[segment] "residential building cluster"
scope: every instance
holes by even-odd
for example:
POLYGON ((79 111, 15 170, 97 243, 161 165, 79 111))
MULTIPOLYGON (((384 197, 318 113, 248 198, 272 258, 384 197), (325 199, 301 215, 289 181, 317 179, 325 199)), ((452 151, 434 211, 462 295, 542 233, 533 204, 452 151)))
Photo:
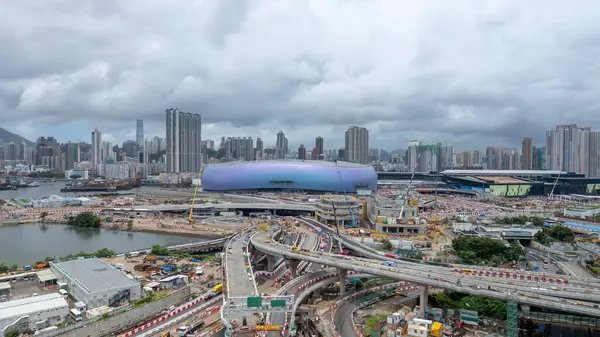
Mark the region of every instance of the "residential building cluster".
POLYGON ((60 143, 53 137, 40 137, 33 146, 25 142, 18 144, 11 142, 0 148, 0 168, 7 172, 14 172, 88 170, 100 176, 118 179, 135 178, 138 173, 142 178, 163 172, 172 173, 199 172, 203 164, 237 161, 296 159, 305 160, 340 160, 357 163, 375 165, 378 171, 423 172, 440 171, 451 169, 521 170, 558 170, 585 174, 590 177, 600 176, 600 133, 588 127, 581 128, 574 124, 566 125, 557 125, 555 129, 547 131, 545 146, 536 146, 531 137, 523 137, 521 149, 496 146, 488 146, 485 151, 473 150, 456 151, 454 146, 440 143, 430 144, 418 141, 409 141, 406 150, 397 149, 391 152, 369 147, 369 130, 359 126, 350 126, 344 133, 344 146, 334 149, 326 149, 326 138, 317 135, 311 145, 302 144, 293 150, 283 129, 273 136, 273 146, 267 146, 262 138, 223 136, 218 143, 210 139, 202 139, 202 120, 201 115, 170 108, 165 110, 165 138, 155 136, 144 138, 144 120, 137 120, 135 140, 126 140, 121 145, 116 145, 102 138, 102 132, 96 128, 91 134, 91 143, 81 142, 60 143))

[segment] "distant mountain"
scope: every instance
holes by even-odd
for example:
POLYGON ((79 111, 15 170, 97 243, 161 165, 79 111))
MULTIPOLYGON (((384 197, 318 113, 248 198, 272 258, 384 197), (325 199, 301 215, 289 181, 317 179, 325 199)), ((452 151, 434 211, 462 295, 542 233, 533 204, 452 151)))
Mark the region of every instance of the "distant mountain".
POLYGON ((390 155, 393 157, 398 156, 403 157, 406 153, 406 149, 396 149, 392 151, 391 150, 390 155))
POLYGON ((7 144, 11 142, 14 142, 15 144, 19 144, 23 142, 27 143, 30 147, 35 145, 35 143, 28 140, 21 136, 8 131, 7 130, 0 127, 0 145, 7 144))

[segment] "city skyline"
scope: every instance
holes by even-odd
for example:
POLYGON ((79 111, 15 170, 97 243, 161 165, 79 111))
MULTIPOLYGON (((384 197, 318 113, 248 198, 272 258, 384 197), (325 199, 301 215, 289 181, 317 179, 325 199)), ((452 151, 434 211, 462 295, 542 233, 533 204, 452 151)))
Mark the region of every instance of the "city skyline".
POLYGON ((145 135, 162 135, 162 111, 168 106, 203 114, 205 138, 218 139, 221 135, 263 138, 283 128, 292 147, 310 143, 306 133, 324 136, 331 145, 344 143, 342 131, 349 125, 361 125, 370 130, 372 148, 403 148, 408 140, 425 138, 462 148, 482 149, 490 143, 505 147, 520 147, 520 137, 531 136, 536 145, 544 141, 544 131, 558 124, 571 123, 600 128, 596 102, 599 87, 589 79, 597 77, 594 33, 600 28, 593 12, 600 4, 546 6, 542 11, 535 3, 501 2, 484 6, 456 6, 426 2, 406 4, 375 0, 366 8, 361 1, 297 2, 275 7, 271 2, 199 4, 195 7, 168 6, 163 3, 120 2, 112 6, 98 4, 95 12, 86 10, 75 1, 66 1, 58 8, 44 2, 34 13, 21 2, 3 2, 0 7, 14 36, 22 37, 17 41, 0 40, 7 51, 0 56, 0 71, 5 79, 0 87, 0 113, 3 117, 3 127, 33 140, 43 134, 60 135, 60 141, 88 140, 90 130, 97 128, 113 143, 134 139, 135 129, 130 120, 143 119, 145 135), (175 28, 155 19, 169 14, 181 23, 175 28), (117 21, 110 24, 100 16, 109 15, 117 21), (151 31, 142 29, 147 22, 153 22, 151 31), (94 31, 80 31, 85 26, 94 26, 94 31), (290 43, 289 35, 303 43, 290 43), (123 29, 115 32, 114 25, 122 25, 123 29), (257 21, 258 12, 267 15, 257 21), (272 22, 268 29, 261 23, 272 22))

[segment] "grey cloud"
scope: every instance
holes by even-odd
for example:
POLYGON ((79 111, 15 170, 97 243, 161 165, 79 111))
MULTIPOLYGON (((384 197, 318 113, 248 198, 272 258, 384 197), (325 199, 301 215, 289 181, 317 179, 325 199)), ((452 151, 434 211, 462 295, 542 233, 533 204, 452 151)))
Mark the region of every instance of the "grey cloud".
POLYGON ((208 136, 237 135, 231 129, 241 131, 290 129, 297 142, 314 139, 313 132, 334 132, 327 144, 343 143, 343 128, 348 125, 372 125, 375 146, 403 147, 410 136, 430 132, 448 141, 469 139, 480 146, 492 141, 514 146, 525 134, 541 140, 544 129, 558 123, 578 123, 600 128, 597 98, 600 86, 600 62, 596 61, 600 46, 599 3, 585 0, 569 6, 539 6, 538 2, 496 1, 467 1, 453 7, 434 1, 422 1, 406 6, 389 0, 371 1, 366 8, 362 1, 290 2, 221 0, 204 2, 139 0, 86 2, 73 0, 50 0, 43 2, 1 1, 0 10, 7 17, 0 25, 0 117, 8 124, 43 117, 50 123, 85 119, 116 134, 138 116, 160 129, 165 108, 174 107, 203 114, 203 119, 215 127, 207 128, 208 136))

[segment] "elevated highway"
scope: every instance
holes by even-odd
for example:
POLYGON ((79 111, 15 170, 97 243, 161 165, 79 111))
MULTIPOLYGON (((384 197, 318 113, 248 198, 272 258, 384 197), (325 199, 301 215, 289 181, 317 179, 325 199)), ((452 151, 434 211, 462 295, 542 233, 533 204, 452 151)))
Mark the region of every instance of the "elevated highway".
MULTIPOLYGON (((509 282, 525 284, 531 284, 538 287, 540 284, 555 285, 567 285, 578 286, 588 289, 600 289, 600 281, 586 277, 568 277, 530 271, 517 271, 508 269, 456 264, 451 264, 453 273, 466 274, 474 274, 472 276, 491 280, 500 279, 505 279, 505 282, 509 282)), ((309 218, 302 218, 303 221, 309 223, 314 226, 318 226, 331 237, 341 241, 343 245, 371 259, 382 261, 387 261, 409 266, 413 269, 418 269, 424 272, 435 274, 439 274, 438 268, 442 267, 426 263, 426 261, 394 258, 386 256, 381 252, 369 246, 356 241, 347 236, 337 236, 333 230, 326 226, 309 218)))
MULTIPOLYGON (((221 238, 212 240, 193 243, 183 244, 178 245, 168 246, 169 251, 178 253, 181 252, 203 252, 217 250, 221 250, 225 245, 230 238, 221 238)), ((117 256, 124 256, 127 254, 150 254, 152 248, 146 248, 130 252, 117 254, 117 256)))
MULTIPOLYGON (((204 211, 209 210, 219 210, 221 211, 237 209, 242 210, 281 211, 299 211, 310 212, 314 211, 314 205, 310 203, 278 203, 257 202, 253 203, 219 203, 195 204, 193 207, 194 210, 204 211)), ((166 204, 164 205, 153 205, 129 207, 109 208, 105 208, 104 211, 137 212, 183 212, 188 211, 192 208, 192 204, 186 204, 176 205, 166 204)))
POLYGON ((256 249, 267 254, 284 256, 290 259, 298 261, 306 261, 326 265, 344 270, 401 280, 426 286, 456 291, 469 294, 478 295, 505 301, 514 301, 525 304, 589 316, 600 317, 600 309, 588 306, 569 303, 566 299, 576 299, 596 301, 600 301, 600 293, 597 288, 587 288, 575 286, 565 286, 560 290, 550 290, 537 286, 531 282, 520 282, 516 284, 511 281, 498 279, 494 280, 484 280, 474 275, 454 275, 452 268, 439 267, 426 273, 423 269, 406 264, 395 267, 383 266, 376 261, 370 261, 336 254, 311 252, 296 252, 275 242, 265 243, 266 236, 259 233, 252 238, 252 243, 256 249), (538 295, 549 296, 554 300, 537 298, 538 295), (501 291, 491 290, 493 288, 501 291))
POLYGON ((225 247, 224 256, 224 276, 225 274, 224 285, 223 304, 221 312, 221 319, 226 331, 226 336, 231 336, 232 330, 242 325, 245 317, 248 325, 254 325, 254 317, 251 315, 246 316, 239 314, 229 312, 229 303, 231 297, 236 297, 255 296, 258 292, 250 263, 250 258, 247 250, 248 242, 251 233, 246 231, 242 231, 231 238, 225 247))

